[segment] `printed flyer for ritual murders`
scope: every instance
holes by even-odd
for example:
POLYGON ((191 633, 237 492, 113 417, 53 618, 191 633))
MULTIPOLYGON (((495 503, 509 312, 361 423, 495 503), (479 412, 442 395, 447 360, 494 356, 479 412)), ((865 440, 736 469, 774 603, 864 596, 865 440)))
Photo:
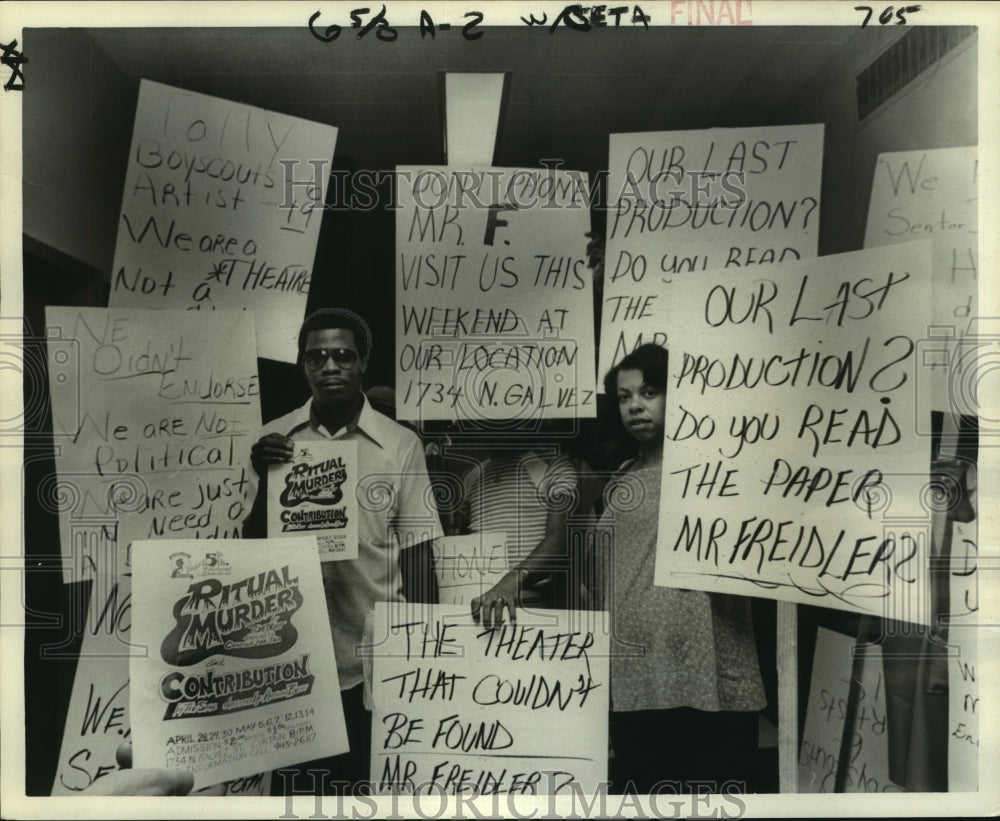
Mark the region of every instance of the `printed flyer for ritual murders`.
POLYGON ((315 534, 322 561, 349 560, 358 558, 357 449, 356 442, 329 441, 325 442, 310 441, 296 444, 294 457, 290 463, 272 467, 268 477, 268 533, 275 536, 315 534))
POLYGON ((329 629, 314 537, 292 539, 243 541, 238 549, 212 550, 210 562, 198 555, 199 542, 174 540, 138 541, 133 544, 133 642, 149 647, 146 657, 133 656, 130 666, 133 755, 135 768, 183 768, 193 770, 197 787, 348 751, 334 651, 329 629))

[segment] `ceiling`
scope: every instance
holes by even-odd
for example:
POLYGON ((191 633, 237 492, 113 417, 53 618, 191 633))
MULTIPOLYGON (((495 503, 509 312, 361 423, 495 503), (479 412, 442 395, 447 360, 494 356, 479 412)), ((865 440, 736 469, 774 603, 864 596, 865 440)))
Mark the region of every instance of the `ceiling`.
POLYGON ((501 166, 536 165, 541 158, 559 157, 571 168, 593 171, 606 166, 608 132, 692 129, 719 126, 780 124, 786 102, 861 34, 857 27, 699 27, 601 28, 582 33, 563 28, 550 35, 548 28, 486 28, 480 40, 467 43, 456 29, 422 40, 417 29, 400 29, 396 42, 350 36, 349 29, 331 43, 320 42, 304 26, 292 29, 90 29, 90 39, 136 88, 142 77, 339 127, 335 165, 347 168, 390 168, 398 164, 436 164, 442 161, 442 71, 507 71, 510 77, 494 163, 501 166))

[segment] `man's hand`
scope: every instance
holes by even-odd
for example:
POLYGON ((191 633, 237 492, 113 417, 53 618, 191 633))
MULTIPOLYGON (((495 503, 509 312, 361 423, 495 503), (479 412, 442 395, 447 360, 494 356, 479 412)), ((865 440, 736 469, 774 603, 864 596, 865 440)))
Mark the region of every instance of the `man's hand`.
POLYGON ((474 598, 471 603, 471 607, 473 619, 478 623, 482 621, 483 626, 489 629, 503 624, 503 609, 507 609, 511 625, 516 624, 516 608, 520 605, 521 597, 521 584, 526 572, 520 569, 515 569, 507 573, 492 589, 482 596, 474 598))
POLYGON ((264 476, 269 466, 292 461, 294 454, 294 440, 277 433, 271 433, 258 440, 251 449, 251 458, 252 466, 259 476, 264 476))

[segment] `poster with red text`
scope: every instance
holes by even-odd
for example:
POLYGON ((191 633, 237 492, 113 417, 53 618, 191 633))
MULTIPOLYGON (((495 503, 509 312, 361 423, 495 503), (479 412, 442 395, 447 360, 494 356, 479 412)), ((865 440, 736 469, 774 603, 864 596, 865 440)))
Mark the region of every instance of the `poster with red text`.
POLYGON ((132 656, 130 663, 130 705, 135 768, 181 768, 193 770, 197 787, 348 751, 336 664, 314 537, 294 539, 214 542, 209 562, 204 542, 164 540, 135 542, 133 550, 133 641, 149 648, 145 657, 132 656))

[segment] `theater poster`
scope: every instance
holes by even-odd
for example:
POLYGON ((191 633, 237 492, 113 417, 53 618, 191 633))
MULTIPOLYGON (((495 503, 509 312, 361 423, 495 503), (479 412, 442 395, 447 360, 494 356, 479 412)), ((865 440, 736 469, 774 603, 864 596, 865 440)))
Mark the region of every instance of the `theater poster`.
POLYGON ((356 442, 332 441, 296 442, 293 462, 272 467, 268 479, 268 534, 273 537, 315 535, 322 561, 334 561, 358 558, 357 449, 356 442))
POLYGON ((192 540, 136 541, 133 548, 133 641, 148 648, 144 657, 134 653, 130 662, 133 759, 135 768, 182 768, 195 772, 195 788, 348 751, 334 651, 313 536, 293 539, 224 541, 192 540))

